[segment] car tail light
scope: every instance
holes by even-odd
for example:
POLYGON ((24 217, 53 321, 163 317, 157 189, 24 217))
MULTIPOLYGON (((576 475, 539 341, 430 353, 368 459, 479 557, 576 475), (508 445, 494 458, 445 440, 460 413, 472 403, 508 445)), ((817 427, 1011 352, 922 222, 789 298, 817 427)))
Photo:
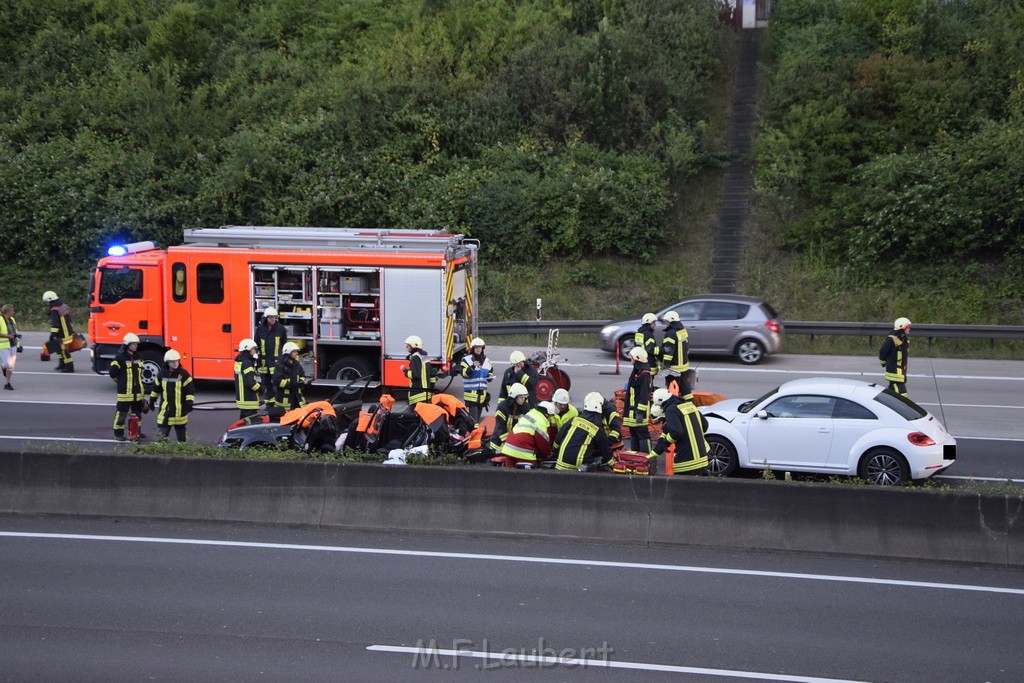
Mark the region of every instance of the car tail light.
POLYGON ((779 333, 781 330, 781 325, 777 320, 773 319, 768 319, 764 324, 771 332, 775 333, 779 333))
POLYGON ((912 432, 907 435, 908 440, 915 446, 930 446, 935 445, 934 439, 922 432, 912 432))

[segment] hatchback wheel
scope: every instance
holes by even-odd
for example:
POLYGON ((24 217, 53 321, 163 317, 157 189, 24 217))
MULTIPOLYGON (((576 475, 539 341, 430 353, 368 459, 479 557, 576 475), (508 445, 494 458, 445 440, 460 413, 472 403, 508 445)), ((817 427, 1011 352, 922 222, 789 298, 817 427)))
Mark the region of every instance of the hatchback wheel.
POLYGON ((763 359, 765 352, 763 345, 755 339, 744 339, 738 343, 735 350, 735 354, 742 363, 750 365, 757 364, 763 359))
POLYGON ((635 338, 631 335, 621 337, 618 342, 620 357, 624 360, 632 360, 629 354, 632 349, 636 347, 635 338))
POLYGON ((909 481, 909 467, 904 457, 895 450, 887 448, 877 448, 866 453, 862 458, 859 465, 858 473, 861 478, 872 484, 887 486, 903 485, 909 481))
POLYGON ((708 435, 706 438, 709 448, 707 471, 712 476, 730 476, 735 473, 738 468, 738 455, 734 446, 728 439, 715 435, 708 435))

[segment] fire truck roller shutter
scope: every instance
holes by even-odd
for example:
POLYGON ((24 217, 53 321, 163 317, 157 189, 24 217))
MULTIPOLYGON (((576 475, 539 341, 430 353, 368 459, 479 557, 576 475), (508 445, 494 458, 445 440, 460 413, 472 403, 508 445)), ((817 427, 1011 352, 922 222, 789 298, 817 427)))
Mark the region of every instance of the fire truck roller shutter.
POLYGON ((446 321, 446 306, 443 300, 444 290, 444 273, 443 269, 387 268, 382 270, 382 331, 384 342, 384 354, 389 358, 405 358, 408 352, 405 346, 405 339, 413 334, 423 339, 423 348, 431 358, 443 357, 445 345, 442 337, 446 321))

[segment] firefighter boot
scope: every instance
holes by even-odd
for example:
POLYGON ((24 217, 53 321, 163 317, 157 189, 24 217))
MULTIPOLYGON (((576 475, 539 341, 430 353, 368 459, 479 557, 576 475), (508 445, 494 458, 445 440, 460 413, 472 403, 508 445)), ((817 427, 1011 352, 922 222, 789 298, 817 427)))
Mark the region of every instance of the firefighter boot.
POLYGON ((58 371, 66 373, 75 373, 74 365, 73 361, 65 363, 62 359, 60 366, 57 367, 58 371))

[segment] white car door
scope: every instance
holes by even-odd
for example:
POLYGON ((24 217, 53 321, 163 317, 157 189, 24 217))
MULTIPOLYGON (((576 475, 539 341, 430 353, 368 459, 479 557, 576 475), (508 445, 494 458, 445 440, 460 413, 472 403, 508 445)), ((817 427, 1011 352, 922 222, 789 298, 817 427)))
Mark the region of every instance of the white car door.
POLYGON ((750 466, 755 468, 768 466, 776 469, 787 466, 799 468, 825 468, 828 462, 833 438, 833 425, 832 414, 834 399, 826 396, 808 395, 791 395, 778 398, 763 407, 766 417, 760 418, 761 408, 752 411, 747 430, 747 444, 750 457, 750 466))
POLYGON ((837 397, 833 411, 833 439, 831 453, 829 459, 829 469, 854 473, 861 453, 851 453, 852 446, 865 434, 880 427, 879 420, 876 414, 869 409, 853 401, 837 397))

